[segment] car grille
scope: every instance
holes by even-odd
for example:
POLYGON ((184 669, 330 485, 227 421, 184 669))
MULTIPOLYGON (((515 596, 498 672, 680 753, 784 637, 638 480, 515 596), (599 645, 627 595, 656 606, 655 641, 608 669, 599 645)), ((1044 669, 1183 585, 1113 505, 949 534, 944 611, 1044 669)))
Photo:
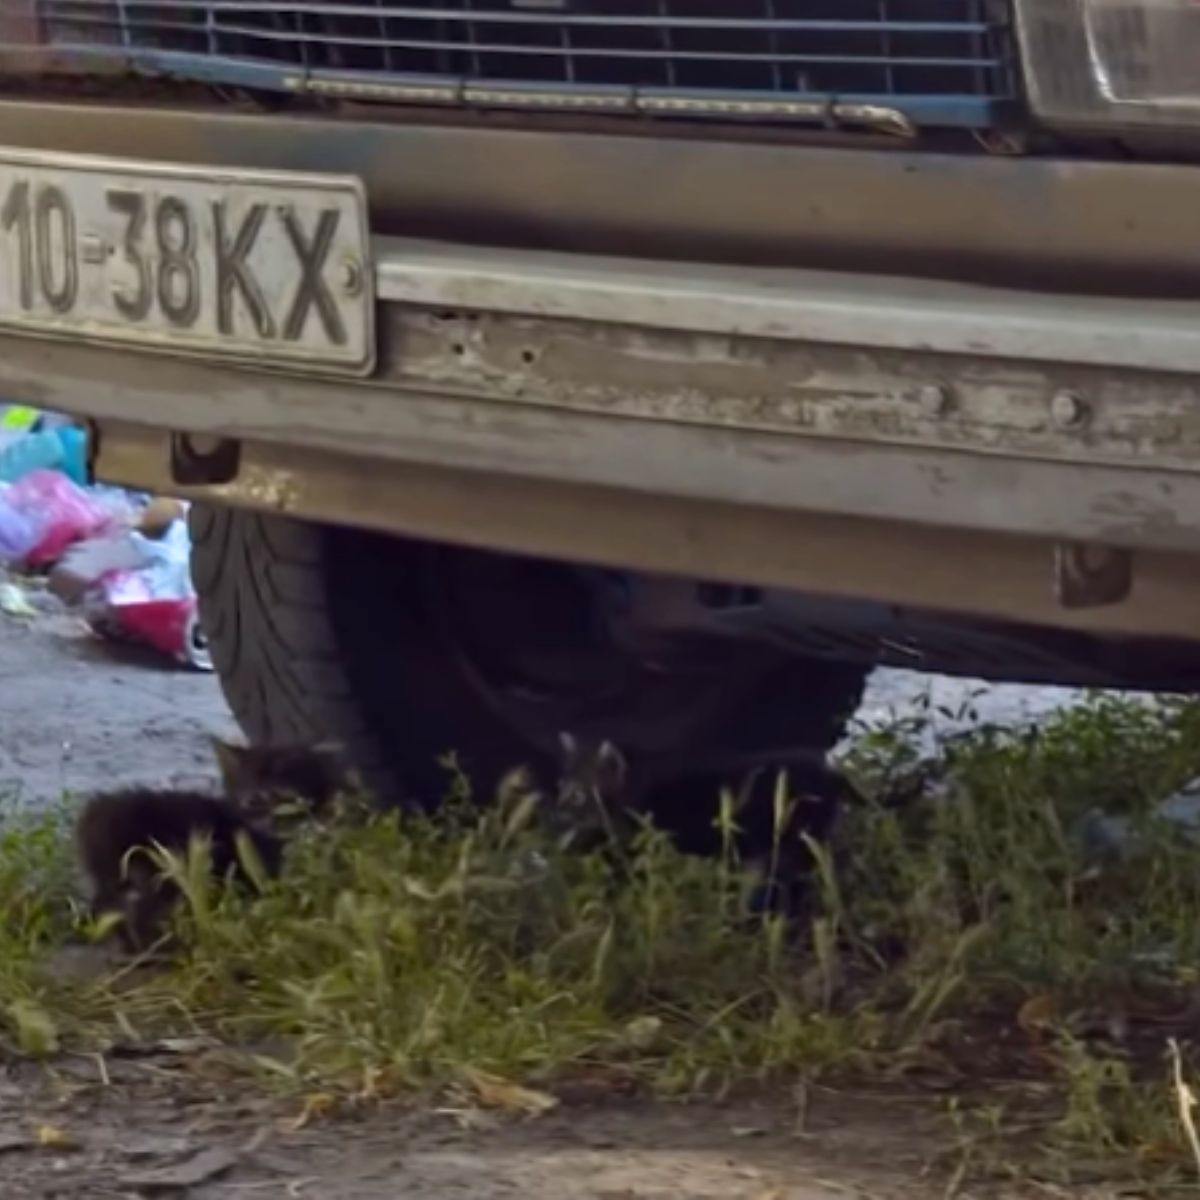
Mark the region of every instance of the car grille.
POLYGON ((386 100, 558 108, 630 110, 681 116, 801 118, 838 105, 884 105, 919 122, 979 126, 993 120, 997 105, 1015 98, 1017 83, 1004 0, 413 0, 295 0, 291 3, 262 3, 257 0, 34 0, 0 0, 0 30, 36 23, 38 41, 55 49, 56 66, 82 70, 104 58, 136 71, 261 88, 323 92, 386 100))

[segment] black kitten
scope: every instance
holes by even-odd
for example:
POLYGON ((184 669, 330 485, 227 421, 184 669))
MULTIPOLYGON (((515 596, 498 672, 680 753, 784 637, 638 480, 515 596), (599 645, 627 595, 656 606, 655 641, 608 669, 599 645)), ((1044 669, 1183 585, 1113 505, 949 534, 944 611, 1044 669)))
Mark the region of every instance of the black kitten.
POLYGON ((735 838, 741 857, 757 859, 769 855, 774 849, 799 842, 802 834, 822 842, 831 831, 841 801, 852 794, 849 783, 818 754, 801 750, 719 755, 674 769, 660 768, 641 802, 659 826, 672 830, 679 848, 686 853, 712 855, 720 852, 726 833, 718 827, 716 806, 723 791, 732 795, 731 817, 736 828, 735 838))
POLYGON ((354 787, 355 781, 345 764, 341 747, 333 743, 321 743, 311 746, 239 745, 213 737, 212 742, 222 780, 223 793, 244 813, 257 820, 272 820, 291 802, 304 816, 324 814, 339 794, 354 787))
POLYGON ((595 742, 564 732, 560 734, 560 763, 557 802, 549 812, 553 832, 563 843, 588 848, 600 841, 622 840, 631 830, 629 818, 638 810, 627 758, 613 743, 607 740, 595 742))
POLYGON ((144 950, 159 936, 165 915, 178 898, 180 889, 170 880, 163 878, 151 854, 156 846, 182 857, 194 836, 209 838, 212 870, 220 878, 230 872, 245 875, 238 847, 239 834, 246 838, 269 874, 278 871, 282 845, 276 837, 250 823, 230 801, 201 793, 165 790, 131 789, 95 796, 84 805, 76 824, 76 838, 81 864, 92 888, 91 908, 95 915, 116 911, 122 919, 119 931, 126 948, 132 952, 144 950))
POLYGON ((841 802, 856 795, 846 779, 817 752, 795 749, 664 757, 647 761, 635 770, 612 742, 587 743, 567 733, 560 736, 562 756, 557 818, 572 825, 571 840, 592 845, 601 838, 624 837, 640 817, 649 817, 657 828, 669 833, 675 846, 685 854, 714 857, 725 851, 725 839, 731 836, 739 859, 761 882, 750 902, 752 910, 794 908, 794 885, 806 875, 812 858, 805 836, 819 842, 829 837, 841 802), (720 796, 730 793, 733 831, 722 830, 717 816, 720 796))
POLYGON ((149 850, 155 845, 182 856, 195 835, 209 838, 213 873, 245 875, 238 849, 239 834, 247 838, 268 873, 277 873, 282 855, 282 838, 268 827, 278 822, 286 803, 291 802, 303 817, 322 814, 349 781, 338 747, 326 744, 311 747, 243 746, 212 739, 225 794, 221 797, 195 792, 135 788, 94 797, 81 811, 76 830, 80 860, 93 888, 92 909, 96 914, 114 910, 122 916, 121 936, 130 950, 144 949, 159 934, 165 915, 178 897, 178 887, 161 877, 149 850))

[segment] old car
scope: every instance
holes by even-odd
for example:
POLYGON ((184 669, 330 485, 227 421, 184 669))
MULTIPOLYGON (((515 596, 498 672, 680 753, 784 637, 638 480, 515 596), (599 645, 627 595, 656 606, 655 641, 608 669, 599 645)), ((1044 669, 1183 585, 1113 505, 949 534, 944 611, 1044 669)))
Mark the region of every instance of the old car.
POLYGON ((607 736, 647 758, 705 747, 829 746, 878 663, 1013 679, 1191 688, 1200 662, 1200 5, 1182 0, 0 0, 0 355, 5 395, 86 417, 97 477, 193 499, 194 575, 213 658, 238 721, 257 740, 340 739, 379 789, 426 796, 449 749, 483 780, 517 759, 551 762, 560 729, 607 736))

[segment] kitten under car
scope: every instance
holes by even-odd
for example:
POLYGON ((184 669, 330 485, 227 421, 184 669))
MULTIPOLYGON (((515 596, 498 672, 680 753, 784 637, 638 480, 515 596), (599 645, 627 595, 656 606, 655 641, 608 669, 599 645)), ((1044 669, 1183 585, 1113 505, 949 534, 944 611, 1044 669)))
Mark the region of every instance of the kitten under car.
POLYGON ((255 855, 268 875, 277 873, 282 859, 283 835, 272 826, 276 806, 293 800, 306 815, 323 813, 348 779, 337 748, 329 745, 272 747, 240 746, 213 738, 222 780, 223 794, 168 789, 132 788, 92 796, 83 806, 76 823, 76 844, 82 869, 90 885, 92 914, 117 913, 119 938, 129 952, 144 952, 162 936, 166 918, 179 897, 179 887, 163 876, 153 854, 155 846, 182 857, 195 836, 208 838, 214 876, 230 875, 248 884, 240 841, 255 855))
POLYGON ((829 837, 841 802, 856 797, 850 782, 818 752, 799 748, 670 756, 632 764, 612 741, 560 735, 560 778, 555 817, 568 841, 578 846, 625 840, 640 819, 649 818, 657 828, 669 833, 676 848, 686 854, 713 858, 723 853, 725 834, 717 826, 717 802, 723 791, 732 795, 733 848, 744 867, 760 881, 749 900, 750 911, 789 911, 797 906, 813 861, 805 836, 821 843, 829 837), (782 776, 786 784, 782 797, 777 795, 782 776), (777 812, 778 799, 783 799, 785 812, 777 812))

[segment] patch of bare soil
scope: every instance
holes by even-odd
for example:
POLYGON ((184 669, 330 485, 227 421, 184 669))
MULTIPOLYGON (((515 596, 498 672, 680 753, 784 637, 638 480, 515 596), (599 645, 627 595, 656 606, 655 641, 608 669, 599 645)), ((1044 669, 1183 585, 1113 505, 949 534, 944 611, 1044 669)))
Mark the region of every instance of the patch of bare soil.
POLYGON ((812 1104, 804 1131, 797 1130, 795 1105, 786 1095, 720 1104, 658 1105, 643 1101, 567 1105, 536 1120, 516 1121, 429 1103, 419 1111, 394 1106, 297 1125, 298 1106, 261 1098, 235 1084, 205 1080, 204 1064, 188 1054, 186 1065, 167 1054, 150 1059, 63 1062, 49 1074, 26 1068, 0 1085, 0 1191, 6 1198, 102 1200, 157 1195, 217 1200, 236 1196, 325 1200, 444 1200, 456 1196, 487 1200, 516 1195, 534 1200, 668 1200, 836 1200, 941 1196, 952 1165, 944 1124, 900 1105, 832 1098, 812 1104))

